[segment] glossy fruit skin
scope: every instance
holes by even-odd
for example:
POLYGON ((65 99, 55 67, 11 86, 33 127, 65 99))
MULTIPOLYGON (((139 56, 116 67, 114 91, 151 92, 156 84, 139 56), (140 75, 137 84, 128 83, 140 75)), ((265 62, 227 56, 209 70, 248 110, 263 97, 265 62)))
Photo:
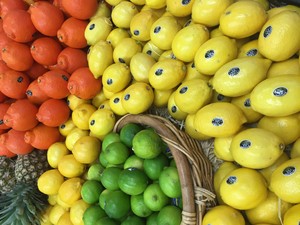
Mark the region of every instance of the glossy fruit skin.
POLYGON ((12 41, 12 39, 11 39, 7 36, 3 30, 0 32, 0 48, 1 50, 6 46, 8 42, 12 41))
POLYGON ((9 12, 8 12, 4 18, 3 16, 3 29, 6 35, 13 40, 19 42, 25 43, 33 40, 34 36, 34 35, 37 31, 33 24, 31 20, 30 13, 29 15, 28 11, 22 10, 14 10, 9 12))
POLYGON ((51 98, 45 94, 40 88, 38 84, 37 78, 36 80, 33 80, 29 85, 26 91, 26 95, 28 100, 37 105, 39 105, 43 103, 45 101, 51 98))
POLYGON ((61 26, 64 20, 64 15, 62 11, 58 8, 49 2, 45 1, 38 1, 29 6, 29 12, 31 15, 31 19, 34 25, 39 32, 44 35, 53 37, 56 36, 58 30, 61 26))
MULTIPOLYGON (((7 146, 6 148, 5 143, 0 143, 0 156, 5 156, 9 158, 15 157, 17 154, 14 153, 7 149, 7 146)), ((2 139, 2 135, 6 134, 5 133, 1 133, 2 130, 0 130, 1 135, 0 133, 0 140, 2 139)))
POLYGON ((1 0, 0 3, 0 15, 2 19, 8 12, 9 12, 13 10, 19 10, 17 9, 26 10, 28 8, 23 0, 1 0))
POLYGON ((61 0, 61 5, 65 12, 70 15, 78 19, 80 19, 85 20, 90 18, 96 13, 98 6, 98 1, 96 0, 61 0))
POLYGON ((35 80, 36 79, 43 74, 49 70, 44 66, 35 61, 29 69, 30 70, 25 71, 28 76, 29 76, 31 80, 35 80))

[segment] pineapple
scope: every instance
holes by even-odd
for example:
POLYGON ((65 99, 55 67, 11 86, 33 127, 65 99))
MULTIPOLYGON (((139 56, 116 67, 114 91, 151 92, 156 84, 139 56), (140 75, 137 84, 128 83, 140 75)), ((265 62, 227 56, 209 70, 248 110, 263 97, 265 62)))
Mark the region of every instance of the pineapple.
POLYGON ((37 187, 37 179, 43 172, 49 169, 49 165, 47 161, 47 151, 35 150, 26 155, 18 155, 15 160, 4 157, 0 157, 0 174, 1 178, 0 183, 0 225, 39 225, 42 213, 45 211, 48 205, 47 196, 39 191, 37 187))

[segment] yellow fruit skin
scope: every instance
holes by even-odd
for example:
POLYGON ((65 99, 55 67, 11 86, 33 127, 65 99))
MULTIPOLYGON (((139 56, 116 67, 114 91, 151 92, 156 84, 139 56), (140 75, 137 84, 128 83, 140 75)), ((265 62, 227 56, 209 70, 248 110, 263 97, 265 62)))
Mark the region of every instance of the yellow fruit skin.
POLYGON ((269 69, 267 73, 267 78, 283 75, 292 75, 292 74, 296 75, 300 75, 300 68, 299 59, 295 58, 291 58, 284 61, 277 62, 273 62, 269 69))
POLYGON ((288 209, 284 216, 283 221, 283 225, 291 225, 299 223, 300 217, 299 210, 300 212, 300 204, 297 204, 288 209))

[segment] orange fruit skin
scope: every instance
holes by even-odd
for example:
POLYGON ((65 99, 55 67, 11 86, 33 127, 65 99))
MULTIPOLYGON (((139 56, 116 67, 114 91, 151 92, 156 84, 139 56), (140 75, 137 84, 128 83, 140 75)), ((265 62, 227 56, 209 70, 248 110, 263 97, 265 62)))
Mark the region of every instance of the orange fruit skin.
POLYGON ((39 105, 41 104, 45 101, 51 98, 45 94, 40 88, 38 84, 37 80, 33 80, 29 85, 26 91, 27 99, 33 103, 37 105, 39 105))
POLYGON ((0 103, 0 119, 1 123, 0 125, 0 129, 5 130, 11 128, 5 124, 4 121, 4 115, 6 114, 7 110, 10 106, 10 104, 8 103, 2 102, 4 103, 0 103))
POLYGON ((98 1, 96 0, 61 0, 61 5, 64 11, 71 16, 76 18, 79 19, 85 20, 91 18, 95 13, 98 7, 98 1))
MULTIPOLYGON (((14 152, 9 151, 5 145, 6 144, 0 143, 0 156, 7 156, 5 157, 11 158, 17 155, 18 154, 12 153, 14 152)), ((5 130, 0 130, 0 139, 1 141, 1 136, 6 132, 2 133, 1 132, 5 130)))
POLYGON ((28 69, 30 70, 25 71, 28 76, 29 76, 31 80, 35 80, 36 79, 43 74, 49 70, 44 66, 35 61, 34 61, 33 65, 28 69))
POLYGON ((26 10, 28 8, 23 0, 1 0, 0 3, 0 14, 1 18, 5 17, 6 14, 11 11, 19 9, 24 10, 26 10))
MULTIPOLYGON (((11 39, 6 35, 4 31, 1 31, 0 34, 0 48, 2 49, 6 46, 8 42, 12 41, 12 39, 11 39)), ((1 58, 2 60, 2 55, 1 58)))
POLYGON ((3 73, 9 70, 10 70, 10 69, 2 59, 0 61, 0 73, 3 73))

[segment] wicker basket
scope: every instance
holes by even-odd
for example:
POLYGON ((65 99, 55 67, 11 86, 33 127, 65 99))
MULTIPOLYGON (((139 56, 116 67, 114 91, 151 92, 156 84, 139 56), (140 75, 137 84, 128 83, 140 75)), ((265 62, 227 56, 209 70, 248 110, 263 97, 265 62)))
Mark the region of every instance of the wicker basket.
POLYGON ((199 142, 191 138, 184 132, 180 130, 171 122, 167 119, 153 114, 143 114, 135 115, 127 114, 119 119, 115 125, 114 130, 117 133, 126 123, 137 123, 145 126, 154 128, 168 146, 176 163, 180 179, 181 185, 183 207, 182 214, 182 220, 181 225, 202 225, 202 219, 207 209, 215 206, 216 204, 215 196, 213 188, 213 170, 211 162, 204 153, 199 142))

